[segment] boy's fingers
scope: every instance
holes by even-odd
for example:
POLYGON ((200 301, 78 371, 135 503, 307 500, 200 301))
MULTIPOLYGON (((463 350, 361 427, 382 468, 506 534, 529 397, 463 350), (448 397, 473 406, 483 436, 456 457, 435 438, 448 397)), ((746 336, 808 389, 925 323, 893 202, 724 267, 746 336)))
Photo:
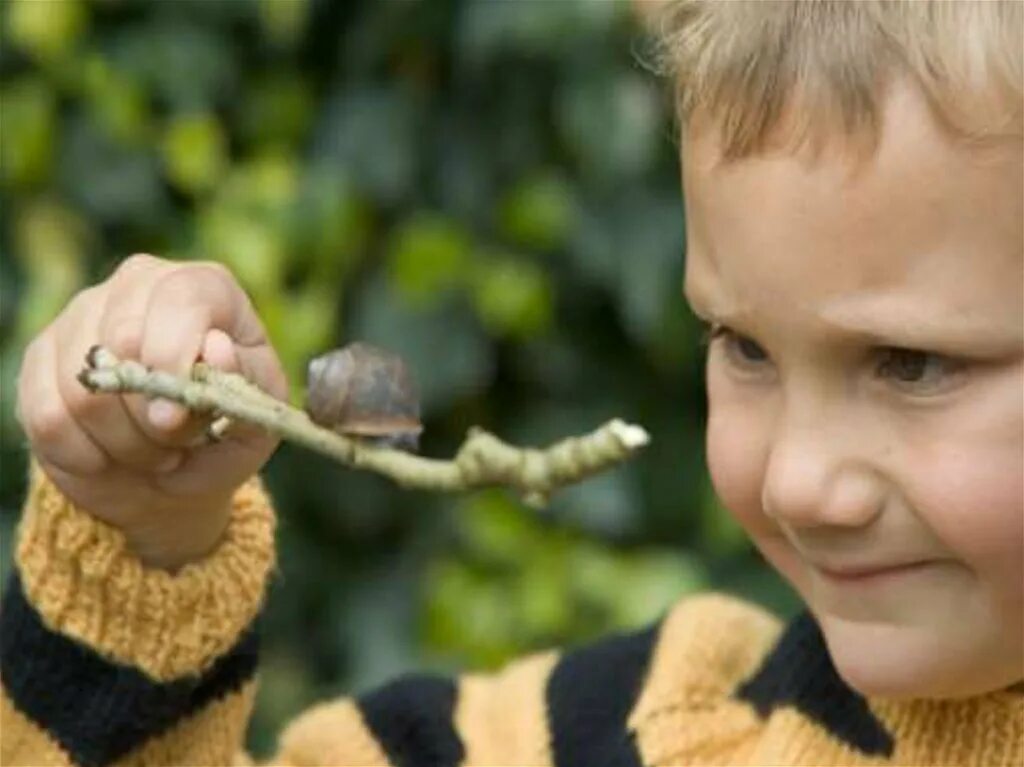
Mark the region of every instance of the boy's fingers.
POLYGON ((235 370, 272 395, 281 398, 287 397, 287 387, 281 367, 247 295, 224 268, 214 264, 204 264, 175 272, 154 288, 147 314, 141 361, 155 369, 186 375, 197 358, 204 353, 204 346, 211 331, 218 331, 224 335, 212 335, 210 354, 223 356, 225 362, 232 358, 238 361, 235 370))
POLYGON ((38 337, 25 350, 17 385, 18 409, 22 426, 32 445, 32 449, 40 458, 70 474, 85 476, 99 473, 109 466, 109 458, 91 439, 70 414, 59 391, 56 340, 55 335, 50 329, 38 337))
MULTIPOLYGON (((188 268, 143 254, 138 254, 124 261, 109 279, 109 298, 100 322, 97 340, 121 359, 140 360, 147 310, 155 286, 177 268, 188 268)), ((137 429, 155 444, 167 447, 185 447, 200 432, 202 426, 193 425, 191 429, 183 429, 188 416, 187 410, 174 403, 162 399, 151 400, 140 394, 128 393, 121 396, 124 407, 137 429)))
POLYGON ((87 351, 96 341, 103 312, 104 293, 97 293, 94 301, 76 304, 56 326, 58 388, 68 412, 90 439, 116 463, 135 469, 169 471, 180 463, 180 452, 155 443, 139 430, 119 395, 92 393, 77 379, 87 351))
MULTIPOLYGON (((279 399, 286 399, 288 390, 282 368, 245 293, 224 266, 210 262, 178 264, 137 256, 125 262, 111 278, 111 299, 101 322, 100 341, 120 357, 138 360, 151 368, 186 376, 192 364, 200 358, 222 371, 239 372, 279 399)), ((123 395, 127 409, 141 431, 157 444, 196 447, 211 418, 191 415, 186 408, 165 400, 148 400, 140 395, 123 395)), ((251 429, 241 424, 235 424, 228 434, 233 439, 246 439, 251 429)))
POLYGON ((247 297, 225 268, 212 264, 201 264, 178 270, 168 275, 154 287, 148 304, 141 353, 142 363, 156 369, 186 376, 194 362, 199 357, 208 329, 221 329, 237 344, 243 346, 265 343, 265 336, 247 297))

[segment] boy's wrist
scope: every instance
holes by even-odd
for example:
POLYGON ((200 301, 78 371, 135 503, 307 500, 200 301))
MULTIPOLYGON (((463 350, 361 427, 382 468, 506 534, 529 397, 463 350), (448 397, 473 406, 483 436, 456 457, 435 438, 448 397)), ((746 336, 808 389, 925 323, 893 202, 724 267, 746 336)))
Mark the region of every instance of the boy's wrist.
POLYGON ((163 570, 173 573, 188 564, 200 561, 210 555, 222 541, 230 521, 232 506, 230 499, 207 509, 190 508, 188 512, 189 521, 184 522, 178 521, 173 526, 165 525, 158 529, 144 529, 136 531, 124 531, 128 547, 145 567, 163 570))
MULTIPOLYGON (((200 672, 232 646, 261 608, 270 572, 274 566, 274 514, 270 498, 257 474, 245 482, 231 497, 227 525, 208 553, 174 572, 146 565, 132 548, 124 531, 99 519, 71 503, 34 463, 28 496, 20 524, 15 555, 17 569, 26 598, 49 629, 65 635, 121 663, 141 669, 153 679, 167 680, 200 672)), ((184 556, 184 551, 170 546, 159 550, 161 556, 184 556)))

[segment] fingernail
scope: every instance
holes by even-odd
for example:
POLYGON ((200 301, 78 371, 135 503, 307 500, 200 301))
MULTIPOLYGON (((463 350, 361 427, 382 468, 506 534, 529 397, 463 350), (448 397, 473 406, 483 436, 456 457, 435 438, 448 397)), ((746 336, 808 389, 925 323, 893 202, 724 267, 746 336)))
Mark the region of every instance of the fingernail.
POLYGON ((171 430, 180 425, 183 420, 184 408, 177 404, 168 400, 158 398, 149 403, 147 411, 147 416, 151 424, 159 429, 171 430))

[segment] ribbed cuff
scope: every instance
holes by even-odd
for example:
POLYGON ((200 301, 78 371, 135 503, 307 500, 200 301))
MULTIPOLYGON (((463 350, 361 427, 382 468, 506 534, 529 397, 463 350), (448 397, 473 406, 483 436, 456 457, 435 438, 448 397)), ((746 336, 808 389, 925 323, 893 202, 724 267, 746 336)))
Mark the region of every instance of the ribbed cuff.
POLYGON ((19 531, 16 558, 24 592, 48 628, 84 643, 103 656, 136 668, 158 682, 202 673, 237 643, 260 609, 275 560, 273 507, 259 477, 255 475, 235 492, 230 521, 222 541, 210 555, 173 573, 145 567, 130 550, 122 532, 78 508, 66 499, 33 459, 31 466, 29 490, 19 531))

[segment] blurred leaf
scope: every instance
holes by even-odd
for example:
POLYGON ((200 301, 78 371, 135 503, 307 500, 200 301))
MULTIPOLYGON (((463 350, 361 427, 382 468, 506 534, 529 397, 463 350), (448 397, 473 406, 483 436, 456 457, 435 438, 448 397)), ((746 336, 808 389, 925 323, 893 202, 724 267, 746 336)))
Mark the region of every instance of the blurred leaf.
POLYGON ((482 120, 462 114, 453 108, 440 115, 434 127, 436 147, 432 153, 431 185, 435 186, 442 208, 470 223, 492 219, 492 204, 495 193, 495 167, 487 143, 491 137, 482 124, 482 120))
POLYGON ((19 344, 25 344, 58 314, 75 290, 81 287, 84 277, 85 253, 92 234, 86 222, 67 208, 49 200, 39 200, 26 206, 18 211, 15 222, 15 251, 28 277, 27 290, 19 297, 16 339, 19 344))
POLYGON ((275 44, 281 47, 291 46, 296 42, 304 30, 309 12, 309 0, 259 0, 258 5, 260 21, 269 39, 275 44))
POLYGON ((510 257, 499 257, 479 261, 474 269, 473 299, 478 314, 485 327, 499 336, 528 337, 539 335, 547 330, 552 320, 553 308, 552 288, 544 271, 532 262, 510 257))
POLYGON ((638 175, 648 170, 656 157, 664 125, 657 92, 651 82, 638 74, 594 71, 588 66, 572 81, 566 85, 558 101, 558 124, 567 147, 575 153, 582 171, 593 175, 597 181, 607 184, 638 175))
MULTIPOLYGON (((6 446, 17 446, 19 450, 26 438, 21 426, 17 421, 15 417, 17 383, 20 370, 23 351, 23 347, 12 340, 0 347, 0 390, 5 391, 5 396, 0 398, 0 443, 6 446)), ((0 547, 4 542, 0 541, 0 547)), ((0 560, 0 566, 4 561, 0 560)))
POLYGON ((413 306, 424 307, 443 299, 453 288, 460 287, 465 280, 470 254, 471 242, 467 232, 455 221, 432 214, 420 214, 405 222, 393 235, 389 250, 389 274, 403 297, 413 306))
POLYGON ((522 569, 515 585, 515 594, 519 631, 527 637, 557 637, 565 635, 571 628, 574 616, 570 588, 570 564, 564 556, 564 547, 547 546, 539 550, 540 556, 531 557, 530 565, 522 569))
POLYGON ((252 215, 226 208, 212 208, 199 219, 199 244, 202 257, 218 260, 228 266, 245 288, 262 297, 275 293, 280 286, 284 259, 285 245, 280 232, 269 222, 252 215))
MULTIPOLYGON (((150 13, 144 23, 124 28, 113 44, 110 53, 114 65, 135 81, 142 83, 158 101, 175 111, 205 111, 234 93, 237 78, 236 63, 232 56, 233 40, 220 38, 212 28, 203 26, 191 8, 188 16, 170 14, 164 18, 150 13)), ((202 3, 201 6, 230 6, 236 3, 202 3)))
POLYGON ((84 4, 79 0, 61 0, 57 2, 41 2, 37 0, 9 0, 4 4, 6 35, 15 45, 43 62, 53 61, 69 53, 86 30, 88 18, 84 4))
POLYGON ((616 230, 614 235, 615 249, 628 257, 621 258, 617 285, 620 297, 619 304, 625 328, 638 342, 647 343, 656 335, 665 321, 669 304, 678 305, 681 301, 683 236, 681 222, 681 201, 674 196, 668 198, 651 195, 637 194, 624 201, 613 214, 616 230))
POLYGON ((387 552, 367 574, 355 582, 343 609, 336 614, 335 632, 343 647, 350 648, 350 658, 352 665, 351 686, 347 686, 346 691, 362 691, 389 681, 395 674, 394 669, 414 658, 417 635, 415 622, 418 599, 422 596, 420 588, 409 588, 410 578, 423 579, 423 573, 414 561, 393 552, 387 552), (373 626, 374 642, 364 641, 367 626, 373 626))
MULTIPOLYGON (((314 102, 308 86, 297 73, 276 71, 257 80, 250 87, 247 98, 243 101, 239 128, 241 133, 249 142, 259 146, 286 147, 296 143, 305 136, 313 117, 314 102)), ((268 4, 276 6, 288 4, 279 0, 273 0, 268 4)))
POLYGON ((291 224, 296 264, 308 265, 311 279, 333 286, 339 296, 345 276, 365 253, 371 236, 373 224, 371 207, 340 174, 321 172, 309 172, 305 176, 291 220, 291 224))
POLYGON ((277 295, 283 286, 285 269, 292 244, 289 235, 298 193, 297 169, 292 158, 276 154, 267 154, 233 166, 216 191, 210 205, 198 214, 198 243, 201 257, 221 260, 233 270, 243 285, 262 299, 277 295))
POLYGON ((169 180, 181 190, 189 193, 196 194, 209 190, 219 181, 226 167, 227 157, 226 137, 220 124, 213 115, 194 113, 173 117, 166 127, 161 147, 164 162, 169 180))
POLYGON ((553 56, 563 49, 568 40, 599 35, 607 31, 618 16, 623 15, 629 10, 624 0, 559 0, 555 2, 511 2, 493 3, 486 0, 470 0, 464 4, 459 30, 461 51, 470 63, 477 63, 510 51, 546 56, 553 56))
POLYGON ((476 668, 493 667, 506 659, 514 646, 511 641, 516 623, 515 603, 502 585, 475 575, 465 567, 453 562, 443 562, 433 565, 427 575, 433 597, 426 605, 426 639, 431 645, 455 653, 476 668))
POLYGON ((682 302, 683 248, 682 203, 675 195, 638 190, 628 194, 600 195, 585 204, 568 250, 569 255, 580 276, 616 296, 616 304, 626 330, 636 342, 651 343, 662 331, 671 306, 682 302))
POLYGON ((672 605, 682 597, 707 586, 707 575, 695 559, 673 552, 659 552, 650 549, 641 556, 634 556, 627 558, 616 574, 617 580, 615 584, 608 584, 605 593, 610 600, 615 626, 641 626, 658 618, 672 605))
MULTIPOLYGON (((635 533, 641 522, 639 514, 640 498, 633 467, 627 466, 589 478, 583 482, 567 487, 552 501, 551 512, 594 535, 614 537, 635 533)), ((602 422, 595 420, 585 429, 566 431, 565 435, 582 433, 598 427, 602 422)))
POLYGON ((521 505, 504 490, 479 491, 460 504, 456 513, 456 525, 465 546, 470 553, 488 562, 502 565, 511 569, 518 569, 543 542, 542 537, 543 532, 536 521, 528 514, 524 514, 521 505))
POLYGON ((564 180, 553 174, 545 174, 527 179, 511 189, 499 205, 498 219, 500 233, 514 243, 530 249, 546 251, 561 247, 574 223, 574 202, 571 189, 564 180))
POLYGON ((291 718, 295 712, 303 709, 314 701, 314 680, 309 678, 309 668, 303 657, 301 648, 287 648, 275 646, 260 654, 260 686, 265 693, 265 701, 260 714, 270 722, 275 723, 291 718))
POLYGON ((413 178, 419 161, 416 143, 419 121, 417 112, 410 100, 397 91, 374 88, 355 88, 341 89, 323 108, 313 146, 314 162, 319 166, 332 166, 345 173, 356 187, 382 203, 393 204, 412 191, 413 178))
POLYGON ((6 342, 14 325, 17 314, 17 299, 25 288, 25 281, 20 274, 20 270, 9 255, 7 250, 0 250, 0 343, 6 342))
POLYGON ((28 76, 7 83, 0 90, 0 150, 3 160, 0 166, 4 186, 23 187, 36 186, 46 179, 50 172, 56 124, 56 100, 53 93, 42 79, 28 76))
POLYGON ((63 123, 63 145, 61 149, 59 171, 62 192, 86 213, 106 224, 131 222, 135 226, 154 223, 165 213, 168 202, 155 152, 137 150, 120 144, 95 121, 80 116, 63 123))
POLYGON ((80 84, 82 94, 92 109, 95 121, 106 133, 119 142, 137 144, 148 138, 151 126, 147 96, 140 86, 123 72, 111 66, 109 61, 96 54, 91 54, 81 69, 80 84))
POLYGON ((277 151, 270 151, 234 165, 218 190, 215 204, 221 205, 262 218, 273 218, 276 224, 283 223, 296 199, 299 187, 297 158, 277 151))

